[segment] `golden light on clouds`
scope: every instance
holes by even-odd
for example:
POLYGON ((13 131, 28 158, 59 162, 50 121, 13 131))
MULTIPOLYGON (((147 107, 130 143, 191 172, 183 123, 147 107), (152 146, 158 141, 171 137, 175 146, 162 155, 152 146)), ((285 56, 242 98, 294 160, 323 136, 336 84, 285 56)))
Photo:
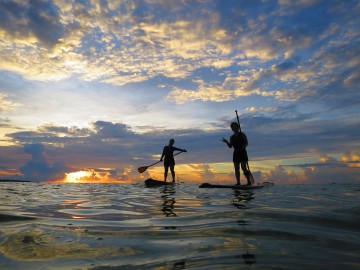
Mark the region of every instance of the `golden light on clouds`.
POLYGON ((0 93, 0 112, 2 111, 9 110, 13 110, 19 106, 21 105, 19 104, 14 102, 8 99, 9 95, 4 93, 0 93))
POLYGON ((357 152, 352 152, 350 153, 346 153, 342 155, 341 160, 342 161, 348 164, 349 167, 359 167, 360 169, 360 154, 357 152))
POLYGON ((136 179, 140 177, 136 169, 135 173, 133 166, 129 166, 124 168, 120 173, 115 172, 115 170, 110 168, 99 168, 79 170, 79 171, 69 173, 65 173, 65 177, 62 182, 69 183, 131 183, 136 182, 136 179))
MULTIPOLYGON (((181 139, 178 144, 190 151, 186 163, 176 166, 179 178, 192 180, 234 181, 231 156, 217 138, 229 135, 228 123, 234 120, 234 110, 239 110, 244 131, 249 137, 249 154, 253 168, 266 173, 274 160, 279 164, 295 157, 316 157, 316 162, 298 163, 301 170, 308 164, 314 164, 317 168, 311 176, 316 181, 321 177, 327 178, 318 167, 330 169, 329 164, 347 168, 359 166, 357 133, 358 127, 358 87, 359 77, 357 45, 359 17, 356 12, 356 1, 334 2, 330 1, 263 1, 244 5, 241 1, 232 1, 231 6, 222 1, 173 1, 157 0, 135 1, 65 1, 61 0, 41 1, 1 1, 0 16, 0 139, 1 176, 8 177, 44 181, 59 180, 69 183, 90 182, 95 183, 140 181, 149 176, 135 172, 142 158, 146 164, 170 136, 181 139), (46 149, 37 156, 38 152, 21 150, 29 145, 43 145, 46 149), (338 159, 326 159, 325 153, 338 159)), ((152 177, 163 179, 163 166, 148 169, 152 177)), ((286 173, 281 170, 290 168, 281 165, 275 175, 293 177, 293 172, 286 173)), ((349 178, 357 178, 349 169, 349 178)))

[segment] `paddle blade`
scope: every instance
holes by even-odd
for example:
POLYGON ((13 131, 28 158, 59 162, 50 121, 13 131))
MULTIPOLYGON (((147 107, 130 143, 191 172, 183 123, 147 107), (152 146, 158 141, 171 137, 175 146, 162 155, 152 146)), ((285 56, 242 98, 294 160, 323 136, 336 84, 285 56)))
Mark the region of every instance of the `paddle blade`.
POLYGON ((250 171, 249 177, 252 185, 255 184, 255 180, 251 172, 250 171))
POLYGON ((139 167, 138 170, 139 173, 142 173, 146 171, 148 167, 149 166, 142 166, 144 167, 139 167))

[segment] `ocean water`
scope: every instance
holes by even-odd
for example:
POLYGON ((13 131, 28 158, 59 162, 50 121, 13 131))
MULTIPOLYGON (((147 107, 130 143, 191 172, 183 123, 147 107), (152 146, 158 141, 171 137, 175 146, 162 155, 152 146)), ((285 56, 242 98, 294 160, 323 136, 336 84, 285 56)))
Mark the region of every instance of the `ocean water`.
POLYGON ((197 185, 177 184, 173 186, 146 189, 143 184, 124 185, 118 184, 86 184, 0 183, 0 269, 90 269, 97 270, 134 269, 339 269, 360 269, 360 184, 298 185, 274 185, 250 192, 221 189, 199 189, 197 185))

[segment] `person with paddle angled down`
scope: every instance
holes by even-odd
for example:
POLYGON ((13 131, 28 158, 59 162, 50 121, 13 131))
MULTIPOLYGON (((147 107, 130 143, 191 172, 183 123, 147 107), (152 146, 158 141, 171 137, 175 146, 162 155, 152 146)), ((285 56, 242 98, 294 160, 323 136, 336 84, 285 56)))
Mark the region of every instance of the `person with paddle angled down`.
POLYGON ((164 170, 165 168, 164 175, 164 182, 166 182, 169 166, 171 171, 173 182, 175 182, 175 170, 174 172, 175 164, 174 156, 173 151, 187 152, 187 150, 178 148, 173 146, 173 145, 175 141, 174 139, 170 139, 169 144, 163 148, 163 149, 162 155, 160 159, 161 162, 164 158, 164 170))
POLYGON ((248 157, 246 149, 248 142, 246 135, 242 132, 241 132, 239 124, 236 122, 232 122, 230 126, 232 131, 235 133, 230 137, 230 142, 224 138, 222 138, 222 141, 226 143, 229 148, 234 148, 233 156, 233 160, 235 171, 236 181, 237 181, 236 185, 240 185, 240 165, 241 163, 241 168, 247 180, 247 185, 251 185, 250 174, 250 172, 247 167, 248 157))

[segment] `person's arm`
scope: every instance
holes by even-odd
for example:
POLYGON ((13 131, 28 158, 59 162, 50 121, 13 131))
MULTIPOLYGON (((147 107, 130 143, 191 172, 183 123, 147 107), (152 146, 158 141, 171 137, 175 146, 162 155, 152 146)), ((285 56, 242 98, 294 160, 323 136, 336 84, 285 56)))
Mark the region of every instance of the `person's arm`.
POLYGON ((164 147, 161 158, 160 157, 160 161, 162 161, 165 155, 165 147, 164 147))
POLYGON ((172 148, 176 151, 187 152, 187 150, 186 149, 182 149, 175 147, 172 148))
POLYGON ((231 139, 230 137, 230 142, 224 138, 222 138, 222 141, 226 143, 229 148, 233 147, 232 146, 231 139))

